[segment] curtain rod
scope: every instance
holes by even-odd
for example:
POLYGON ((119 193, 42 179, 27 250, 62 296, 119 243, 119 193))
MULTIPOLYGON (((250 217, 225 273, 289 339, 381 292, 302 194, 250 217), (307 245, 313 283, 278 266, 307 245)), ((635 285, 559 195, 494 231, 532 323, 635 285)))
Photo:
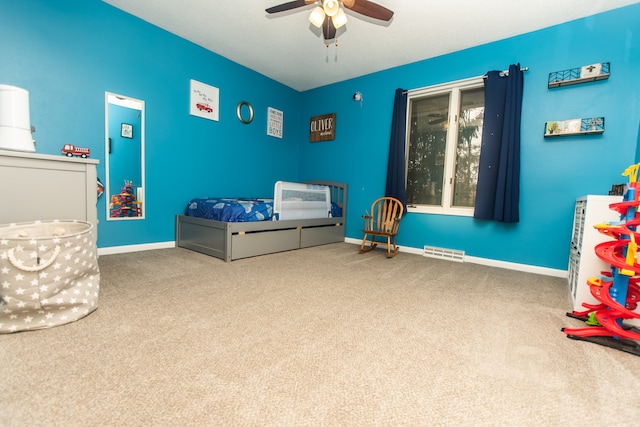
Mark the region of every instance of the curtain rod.
MULTIPOLYGON (((509 75, 509 71, 508 70, 504 70, 499 73, 500 77, 508 76, 509 75)), ((520 70, 524 72, 529 70, 529 67, 521 67, 520 70)), ((484 74, 483 79, 487 79, 487 75, 485 75, 484 74)))
MULTIPOLYGON (((404 89, 403 94, 407 94, 411 92, 415 92, 423 89, 425 88, 419 88, 417 89, 413 89, 405 90, 404 89)), ((500 72, 500 76, 503 77, 503 76, 508 75, 508 70, 505 70, 500 72)), ((477 76, 472 78, 460 80, 457 82, 477 79, 481 76, 477 76)), ((530 67, 521 67, 520 70, 523 71, 528 71, 530 67)), ((484 74, 481 78, 485 79, 488 77, 484 74)), ((442 84, 443 85, 447 85, 451 83, 451 82, 442 84)), ((433 86, 437 86, 439 85, 435 85, 433 86)))
MULTIPOLYGON (((509 73, 508 70, 503 70, 505 71, 500 72, 500 76, 508 76, 509 73)), ((529 69, 529 67, 522 67, 521 66, 520 71, 528 71, 529 69)), ((486 76, 483 77, 486 78, 486 76)))

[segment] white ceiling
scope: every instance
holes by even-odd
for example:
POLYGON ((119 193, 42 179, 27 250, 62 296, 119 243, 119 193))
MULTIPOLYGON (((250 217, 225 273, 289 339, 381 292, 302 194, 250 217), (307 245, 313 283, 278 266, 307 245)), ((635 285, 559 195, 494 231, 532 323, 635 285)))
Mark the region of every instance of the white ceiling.
POLYGON ((374 20, 347 10, 348 24, 337 31, 339 44, 326 47, 320 31, 311 25, 308 20, 312 5, 277 14, 266 14, 265 9, 291 0, 155 0, 102 0, 107 3, 299 91, 306 90, 517 35, 639 2, 640 0, 540 0, 532 1, 510 0, 376 0, 375 2, 395 12, 394 16, 389 23, 374 20))

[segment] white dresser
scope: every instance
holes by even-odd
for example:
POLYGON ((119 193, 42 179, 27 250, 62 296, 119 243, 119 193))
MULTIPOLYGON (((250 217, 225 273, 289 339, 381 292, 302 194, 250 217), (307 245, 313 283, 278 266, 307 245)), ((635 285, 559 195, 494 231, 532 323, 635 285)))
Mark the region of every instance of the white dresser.
POLYGON ((95 234, 97 237, 97 160, 5 150, 0 150, 0 224, 52 219, 88 221, 94 225, 95 234))

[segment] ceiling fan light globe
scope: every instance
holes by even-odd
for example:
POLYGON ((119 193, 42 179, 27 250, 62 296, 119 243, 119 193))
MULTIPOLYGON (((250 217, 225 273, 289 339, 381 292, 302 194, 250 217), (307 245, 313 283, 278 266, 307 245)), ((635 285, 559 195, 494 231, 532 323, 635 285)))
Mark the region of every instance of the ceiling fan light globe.
POLYGON ((337 0, 323 0, 323 8, 326 15, 332 17, 337 14, 340 9, 340 6, 337 0))
POLYGON ((332 20, 335 28, 338 29, 345 25, 347 22, 347 17, 343 10, 344 9, 340 9, 337 14, 332 17, 332 20))
POLYGON ((322 7, 318 6, 317 5, 312 11, 309 17, 309 21, 315 26, 319 29, 321 27, 324 21, 325 17, 325 13, 322 7))

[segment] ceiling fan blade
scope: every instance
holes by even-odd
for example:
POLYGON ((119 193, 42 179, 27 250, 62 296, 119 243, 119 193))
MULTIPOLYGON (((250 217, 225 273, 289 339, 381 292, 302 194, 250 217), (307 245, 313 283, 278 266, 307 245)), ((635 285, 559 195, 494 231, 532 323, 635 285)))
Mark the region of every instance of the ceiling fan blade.
POLYGON ((275 13, 286 11, 305 6, 314 3, 318 0, 296 0, 285 3, 266 9, 266 12, 270 14, 275 13))
POLYGON ((389 21, 393 16, 394 12, 386 8, 375 3, 371 2, 367 0, 348 0, 343 2, 344 6, 353 11, 372 18, 381 20, 385 21, 389 21))
POLYGON ((336 35, 336 29, 331 18, 332 17, 326 16, 322 27, 323 29, 323 33, 325 41, 328 40, 334 39, 336 35))

